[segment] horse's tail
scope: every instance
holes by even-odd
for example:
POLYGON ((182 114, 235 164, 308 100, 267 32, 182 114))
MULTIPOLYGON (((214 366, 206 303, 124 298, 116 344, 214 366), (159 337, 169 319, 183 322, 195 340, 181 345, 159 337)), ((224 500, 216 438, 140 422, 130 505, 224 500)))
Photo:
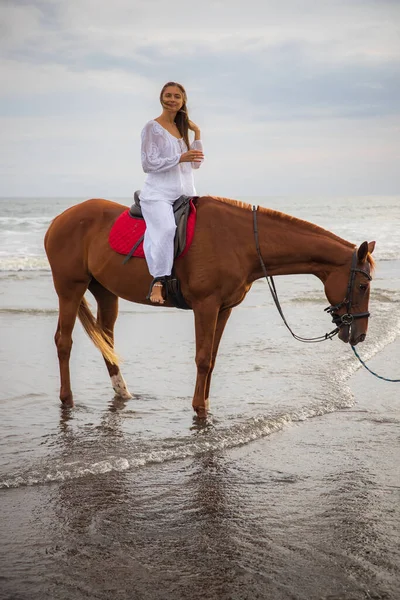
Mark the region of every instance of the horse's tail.
POLYGON ((95 319, 85 298, 82 298, 78 312, 78 317, 82 324, 84 329, 91 340, 100 351, 104 358, 106 360, 112 364, 117 365, 119 364, 119 359, 113 349, 113 339, 103 330, 95 319))

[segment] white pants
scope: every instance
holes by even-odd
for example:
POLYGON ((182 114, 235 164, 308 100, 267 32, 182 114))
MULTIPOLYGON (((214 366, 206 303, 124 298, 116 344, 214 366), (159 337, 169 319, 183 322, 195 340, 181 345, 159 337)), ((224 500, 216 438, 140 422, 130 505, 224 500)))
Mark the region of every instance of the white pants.
POLYGON ((144 239, 144 251, 149 271, 153 278, 171 274, 174 257, 174 239, 176 228, 173 210, 173 203, 160 200, 149 200, 141 199, 140 206, 141 204, 142 213, 146 223, 146 229, 144 239))

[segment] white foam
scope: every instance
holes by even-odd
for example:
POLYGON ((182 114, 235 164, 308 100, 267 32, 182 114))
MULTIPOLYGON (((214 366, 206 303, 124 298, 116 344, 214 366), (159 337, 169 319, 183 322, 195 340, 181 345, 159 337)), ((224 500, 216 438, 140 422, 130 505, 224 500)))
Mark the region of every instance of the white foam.
POLYGON ((7 272, 34 271, 50 271, 50 267, 48 262, 46 256, 0 256, 0 271, 7 272))
POLYGON ((163 463, 176 460, 181 460, 204 454, 210 451, 218 451, 238 447, 280 431, 293 423, 319 416, 353 405, 353 398, 349 391, 344 390, 340 395, 339 399, 329 399, 320 404, 309 405, 292 412, 288 412, 275 416, 266 416, 262 415, 250 418, 226 428, 217 429, 212 427, 198 430, 197 434, 189 438, 181 438, 171 447, 167 441, 163 442, 164 447, 137 452, 131 457, 109 457, 104 460, 86 464, 73 463, 55 466, 45 473, 41 473, 30 469, 28 475, 16 475, 0 481, 0 488, 13 488, 25 486, 42 485, 51 482, 61 482, 80 478, 90 475, 97 475, 112 472, 120 472, 143 467, 147 465, 163 463))

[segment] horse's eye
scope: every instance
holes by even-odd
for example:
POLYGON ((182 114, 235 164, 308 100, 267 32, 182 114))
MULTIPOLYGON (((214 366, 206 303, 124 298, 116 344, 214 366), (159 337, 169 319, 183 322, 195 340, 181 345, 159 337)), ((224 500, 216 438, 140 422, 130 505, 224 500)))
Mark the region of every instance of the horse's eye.
POLYGON ((368 289, 368 285, 366 284, 360 284, 359 287, 360 290, 364 292, 368 289))

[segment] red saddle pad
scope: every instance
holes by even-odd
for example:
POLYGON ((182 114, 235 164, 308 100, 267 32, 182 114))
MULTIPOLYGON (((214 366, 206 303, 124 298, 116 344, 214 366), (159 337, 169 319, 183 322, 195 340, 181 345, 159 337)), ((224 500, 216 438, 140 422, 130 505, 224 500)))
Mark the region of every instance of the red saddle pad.
MULTIPOLYGON (((139 219, 131 217, 129 213, 129 208, 117 218, 112 227, 109 236, 109 243, 112 249, 118 253, 123 255, 127 255, 142 235, 144 235, 146 227, 144 219, 139 219)), ((195 228, 196 218, 196 209, 191 199, 190 201, 190 210, 187 223, 186 240, 186 245, 183 251, 178 258, 184 256, 187 252, 192 242, 195 228)), ((135 257, 144 258, 143 240, 136 249, 133 255, 135 257)))

